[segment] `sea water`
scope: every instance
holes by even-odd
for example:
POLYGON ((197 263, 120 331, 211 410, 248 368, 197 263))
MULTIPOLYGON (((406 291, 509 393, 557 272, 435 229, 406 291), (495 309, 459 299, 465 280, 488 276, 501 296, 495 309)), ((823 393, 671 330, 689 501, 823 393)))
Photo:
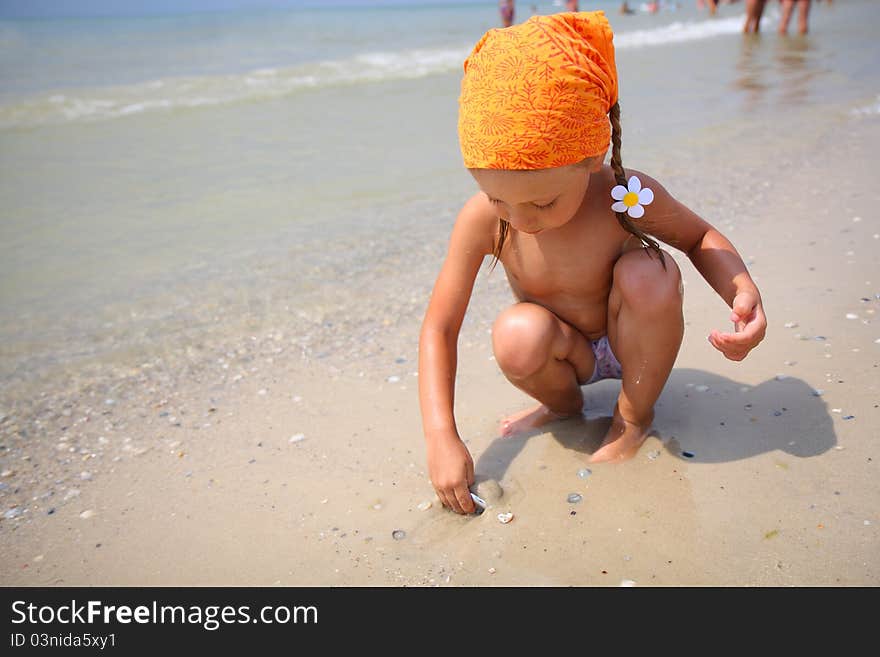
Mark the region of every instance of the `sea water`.
MULTIPOLYGON (((418 325, 456 213, 476 187, 461 165, 455 130, 462 61, 485 30, 498 26, 497 5, 492 2, 412 2, 405 6, 331 3, 266 10, 60 18, 6 18, 0 22, 0 413, 26 407, 37 395, 62 397, 84 388, 115 389, 127 378, 161 370, 166 385, 181 385, 187 373, 245 350, 249 340, 270 339, 305 359, 415 358, 418 325)), ((671 190, 700 205, 699 181, 732 174, 723 168, 751 161, 734 137, 755 138, 770 129, 781 147, 800 138, 790 119, 812 109, 817 117, 840 114, 878 115, 878 4, 867 0, 814 4, 809 36, 776 36, 778 10, 769 2, 761 36, 742 35, 743 4, 722 5, 715 18, 688 2, 669 3, 657 14, 618 15, 616 2, 581 2, 583 9, 605 8, 616 34, 625 163, 657 174, 671 190)), ((761 153, 754 175, 775 175, 773 157, 761 153)), ((495 273, 488 284, 500 305, 505 299, 503 276, 495 273)), ((529 17, 532 3, 518 2, 517 21, 529 17)), ((559 3, 537 2, 537 13, 557 12, 559 3)), ((476 309, 490 317, 499 307, 476 309)))

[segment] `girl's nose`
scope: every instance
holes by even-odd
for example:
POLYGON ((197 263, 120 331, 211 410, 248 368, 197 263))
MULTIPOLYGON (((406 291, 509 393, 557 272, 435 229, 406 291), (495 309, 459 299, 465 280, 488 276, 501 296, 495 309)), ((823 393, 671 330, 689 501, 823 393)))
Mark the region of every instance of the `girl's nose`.
POLYGON ((511 212, 508 216, 507 221, 515 227, 523 228, 531 226, 534 222, 534 217, 527 214, 519 212, 515 213, 511 212))

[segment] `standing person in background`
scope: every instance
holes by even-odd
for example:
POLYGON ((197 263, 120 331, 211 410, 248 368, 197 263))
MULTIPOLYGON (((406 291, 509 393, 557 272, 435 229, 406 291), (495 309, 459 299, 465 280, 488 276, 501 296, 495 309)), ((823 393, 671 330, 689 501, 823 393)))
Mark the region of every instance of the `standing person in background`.
POLYGON ((766 1, 767 0, 746 0, 746 21, 743 29, 744 33, 759 33, 760 22, 766 1))
POLYGON ((578 0, 566 0, 566 10, 570 12, 579 12, 579 5, 578 0))
MULTIPOLYGON (((808 20, 810 8, 811 0, 797 0, 798 8, 798 32, 803 35, 808 33, 808 20)), ((780 34, 787 34, 788 26, 795 4, 795 0, 781 0, 782 8, 782 13, 780 18, 779 31, 780 34)))
POLYGON ((514 0, 499 0, 499 10, 503 26, 506 27, 510 27, 514 21, 515 11, 514 0))

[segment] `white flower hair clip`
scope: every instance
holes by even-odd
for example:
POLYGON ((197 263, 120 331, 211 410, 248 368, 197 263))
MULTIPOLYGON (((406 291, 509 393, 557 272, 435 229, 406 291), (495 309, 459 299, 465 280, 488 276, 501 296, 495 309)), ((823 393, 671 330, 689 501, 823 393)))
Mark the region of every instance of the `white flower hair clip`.
POLYGON ((615 212, 626 212, 632 219, 640 219, 644 214, 644 206, 649 205, 654 199, 654 195, 651 189, 642 187, 640 180, 635 176, 630 176, 627 187, 620 185, 616 185, 611 191, 611 196, 616 202, 612 204, 611 209, 615 212))

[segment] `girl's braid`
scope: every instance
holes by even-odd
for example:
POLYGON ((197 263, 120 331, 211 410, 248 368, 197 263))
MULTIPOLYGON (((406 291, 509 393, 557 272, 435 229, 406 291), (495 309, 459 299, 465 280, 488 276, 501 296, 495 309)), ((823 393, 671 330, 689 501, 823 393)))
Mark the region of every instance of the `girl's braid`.
MULTIPOLYGON (((617 101, 608 112, 612 128, 612 155, 610 164, 614 172, 615 178, 618 184, 627 187, 627 178, 622 163, 620 150, 621 146, 620 107, 617 101)), ((632 223, 625 212, 616 212, 617 219, 622 227, 627 231, 638 238, 647 249, 655 251, 660 259, 662 266, 666 267, 663 255, 658 243, 632 223)))

